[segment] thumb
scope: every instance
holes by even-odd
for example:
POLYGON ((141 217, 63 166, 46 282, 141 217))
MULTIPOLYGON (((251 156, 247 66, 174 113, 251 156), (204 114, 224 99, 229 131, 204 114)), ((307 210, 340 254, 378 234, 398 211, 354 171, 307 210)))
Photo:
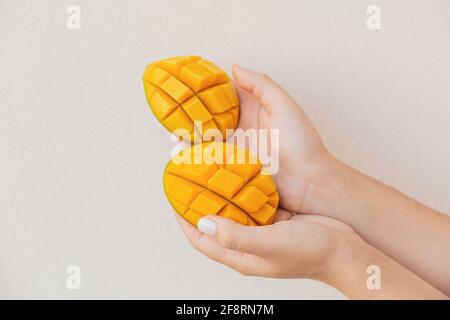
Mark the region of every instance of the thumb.
POLYGON ((239 224, 229 219, 214 215, 210 215, 199 219, 197 226, 199 231, 214 238, 220 244, 224 247, 233 250, 261 256, 266 255, 274 250, 270 234, 272 231, 272 226, 266 226, 250 227, 239 224))
POLYGON ((279 85, 268 76, 265 74, 255 72, 241 67, 236 64, 234 64, 232 68, 232 72, 236 82, 241 88, 253 94, 258 99, 269 114, 282 113, 289 112, 295 110, 298 106, 295 100, 279 85))

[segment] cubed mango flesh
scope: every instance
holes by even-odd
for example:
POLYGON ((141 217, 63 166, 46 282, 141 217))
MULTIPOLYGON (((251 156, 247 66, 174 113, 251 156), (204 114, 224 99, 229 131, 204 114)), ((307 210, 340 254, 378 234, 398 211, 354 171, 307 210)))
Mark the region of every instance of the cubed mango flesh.
POLYGON ((210 141, 216 139, 225 140, 232 130, 238 126, 240 109, 238 96, 234 86, 227 74, 213 63, 196 56, 185 56, 183 57, 175 57, 155 62, 148 65, 144 73, 143 80, 145 92, 149 106, 160 123, 181 139, 192 141, 192 137, 197 136, 202 141, 210 141))
POLYGON ((217 215, 231 219, 238 223, 250 226, 272 224, 277 210, 279 197, 275 184, 270 175, 262 175, 262 164, 246 150, 221 142, 205 142, 184 150, 170 160, 164 172, 164 189, 167 197, 174 210, 190 223, 196 225, 200 218, 207 215, 217 215))

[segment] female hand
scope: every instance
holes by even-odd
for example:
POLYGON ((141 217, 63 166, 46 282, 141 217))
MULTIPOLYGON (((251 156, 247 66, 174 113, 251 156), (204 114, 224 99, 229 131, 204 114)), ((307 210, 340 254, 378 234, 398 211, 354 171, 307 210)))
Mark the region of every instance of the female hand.
POLYGON ((292 215, 281 208, 278 212, 278 220, 273 225, 254 227, 250 227, 238 224, 231 220, 214 215, 200 219, 197 229, 175 213, 176 218, 187 237, 193 246, 208 257, 234 269, 243 275, 279 278, 309 278, 325 282, 340 290, 350 298, 361 299, 446 299, 445 295, 375 248, 365 242, 345 224, 327 217, 312 215, 292 215), (378 267, 381 271, 380 287, 375 291, 368 284, 367 267, 378 267))
MULTIPOLYGON (((211 216, 200 221, 212 225, 221 224, 217 234, 212 231, 208 233, 212 238, 204 235, 177 215, 176 216, 188 238, 195 247, 211 258, 229 266, 244 274, 248 274, 275 277, 313 277, 326 272, 331 256, 348 235, 353 234, 350 228, 337 221, 319 216, 293 215, 289 212, 299 212, 308 187, 331 158, 323 145, 317 132, 307 117, 292 97, 266 75, 253 72, 234 65, 233 73, 241 104, 240 129, 278 129, 280 134, 279 147, 280 153, 279 170, 275 177, 280 198, 280 207, 285 208, 278 210, 275 225, 253 228, 246 228, 221 217, 211 216)), ((203 232, 208 231, 199 227, 203 232)))
POLYGON ((327 151, 314 127, 293 98, 267 76, 234 66, 233 72, 241 102, 241 114, 240 127, 244 129, 252 128, 279 129, 280 136, 279 145, 280 155, 279 172, 274 176, 280 196, 280 206, 292 212, 322 215, 346 223, 367 241, 402 264, 437 288, 450 294, 450 278, 446 277, 450 264, 450 257, 448 249, 450 244, 450 217, 427 207, 391 188, 358 172, 335 158, 327 151), (415 245, 411 246, 418 239, 422 240, 415 245))
POLYGON ((314 198, 307 202, 306 196, 311 186, 322 184, 315 181, 326 175, 324 173, 334 163, 334 159, 325 148, 317 131, 295 100, 282 88, 266 75, 258 73, 234 65, 232 70, 240 100, 241 112, 239 127, 244 130, 251 129, 274 129, 279 130, 279 149, 280 153, 279 170, 274 176, 280 196, 280 206, 289 211, 307 213, 312 210, 314 198))
MULTIPOLYGON (((447 283, 433 279, 433 268, 422 270, 424 264, 417 266, 417 258, 424 254, 430 256, 428 248, 439 248, 444 254, 448 241, 436 241, 425 232, 435 230, 430 234, 446 234, 442 225, 448 225, 449 218, 433 213, 394 191, 356 172, 338 161, 327 151, 314 127, 293 98, 267 76, 233 66, 233 72, 241 102, 241 116, 239 125, 240 129, 279 129, 279 172, 274 176, 280 196, 280 204, 275 223, 269 226, 247 227, 218 216, 208 216, 200 219, 197 229, 176 215, 181 227, 192 244, 207 256, 232 268, 243 274, 282 278, 291 277, 307 277, 327 282, 353 298, 445 298, 444 294, 383 253, 361 239, 348 225, 333 219, 337 218, 353 226, 365 239, 369 239, 414 270, 420 271, 423 275, 444 288, 447 283), (383 270, 383 290, 373 291, 366 284, 367 277, 366 268, 372 264, 383 270), (421 232, 431 240, 418 252, 416 247, 407 245, 421 232), (404 226, 405 213, 415 211, 416 220, 422 219, 417 228, 404 226), (313 215, 296 215, 289 212, 323 214, 331 217, 313 215), (364 223, 364 216, 377 223, 364 223), (386 234, 385 230, 393 229, 398 232, 386 234), (390 199, 389 203, 382 201, 378 199, 390 199), (424 223, 431 227, 421 229, 424 223), (406 242, 401 248, 396 244, 406 242), (363 201, 365 205, 354 204, 363 201), (391 213, 388 219, 385 213, 391 213)), ((444 274, 446 262, 439 266, 436 274, 444 274)))
POLYGON ((299 211, 303 199, 310 183, 330 158, 316 130, 296 102, 278 85, 267 76, 243 69, 234 64, 233 73, 241 104, 240 129, 278 129, 280 134, 279 148, 280 152, 279 170, 275 177, 280 197, 280 207, 287 209, 278 209, 275 225, 251 228, 245 227, 218 216, 210 216, 200 220, 199 230, 185 221, 177 214, 175 215, 187 237, 195 247, 209 257, 233 268, 243 274, 271 277, 322 277, 330 268, 330 261, 336 261, 332 257, 336 251, 353 233, 351 228, 337 221, 324 217, 304 215, 292 215, 289 211, 299 211))
POLYGON ((213 215, 201 219, 197 229, 175 213, 177 219, 187 238, 195 248, 210 258, 228 266, 242 274, 247 275, 282 278, 291 278, 304 277, 325 280, 337 266, 332 265, 340 260, 338 256, 342 249, 347 247, 346 243, 355 235, 347 225, 325 217, 308 215, 293 215, 284 210, 280 209, 277 215, 277 220, 273 225, 254 227, 243 226, 228 219, 213 215))

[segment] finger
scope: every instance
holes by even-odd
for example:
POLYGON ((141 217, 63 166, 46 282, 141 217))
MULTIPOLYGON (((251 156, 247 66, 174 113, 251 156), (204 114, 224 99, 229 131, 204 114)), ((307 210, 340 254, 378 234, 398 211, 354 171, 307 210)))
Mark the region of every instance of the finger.
POLYGON ((293 216, 294 215, 290 212, 286 210, 279 209, 276 214, 274 223, 281 221, 288 220, 292 218, 293 216))
POLYGON ((317 215, 301 214, 297 214, 294 219, 299 221, 312 222, 321 224, 347 233, 350 232, 354 232, 354 230, 348 225, 340 221, 332 219, 329 219, 328 217, 317 215))
POLYGON ((245 90, 253 94, 261 103, 265 108, 269 114, 294 111, 297 105, 294 99, 280 86, 269 77, 267 75, 255 72, 241 67, 236 64, 234 64, 232 68, 233 75, 238 85, 245 90))
POLYGON ((255 276, 268 274, 269 270, 268 264, 261 258, 245 253, 228 249, 222 246, 213 238, 202 233, 196 228, 184 220, 182 217, 175 213, 176 218, 181 227, 182 230, 193 247, 209 258, 215 261, 225 265, 233 269, 243 275, 253 275, 255 276))
POLYGON ((244 89, 238 84, 236 80, 233 80, 233 84, 234 84, 239 98, 239 102, 240 100, 241 104, 245 104, 245 102, 250 101, 253 99, 254 100, 258 101, 254 95, 250 92, 244 89))
POLYGON ((259 256, 264 256, 269 254, 275 250, 273 243, 271 240, 271 234, 273 231, 273 225, 266 226, 250 227, 239 224, 229 219, 214 215, 209 215, 199 220, 198 225, 198 229, 202 232, 214 238, 224 247, 232 250, 239 251, 259 256))

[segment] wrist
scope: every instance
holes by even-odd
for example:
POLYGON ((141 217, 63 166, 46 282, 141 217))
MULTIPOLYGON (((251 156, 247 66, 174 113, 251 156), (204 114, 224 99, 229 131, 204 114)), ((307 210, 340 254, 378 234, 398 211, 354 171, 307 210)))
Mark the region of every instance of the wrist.
POLYGON ((312 278, 332 285, 336 287, 336 284, 339 279, 338 277, 342 274, 343 270, 348 270, 354 268, 355 257, 368 255, 365 253, 370 252, 371 246, 362 239, 351 227, 344 223, 326 218, 320 218, 321 219, 326 219, 329 228, 327 249, 323 251, 324 255, 320 260, 320 264, 318 265, 312 278))
POLYGON ((330 256, 318 280, 322 281, 332 286, 348 295, 348 288, 356 284, 361 286, 365 286, 367 275, 367 268, 377 260, 376 255, 376 249, 359 237, 354 231, 343 233, 336 245, 336 249, 330 256))
POLYGON ((327 152, 324 157, 307 187, 300 212, 323 215, 331 217, 335 217, 336 209, 342 206, 342 201, 346 199, 338 195, 345 193, 345 190, 348 186, 351 174, 349 172, 351 169, 331 154, 327 152))
POLYGON ((362 239, 355 233, 344 238, 335 252, 321 275, 316 279, 324 282, 339 290, 351 299, 447 299, 447 296, 419 277, 362 239))

